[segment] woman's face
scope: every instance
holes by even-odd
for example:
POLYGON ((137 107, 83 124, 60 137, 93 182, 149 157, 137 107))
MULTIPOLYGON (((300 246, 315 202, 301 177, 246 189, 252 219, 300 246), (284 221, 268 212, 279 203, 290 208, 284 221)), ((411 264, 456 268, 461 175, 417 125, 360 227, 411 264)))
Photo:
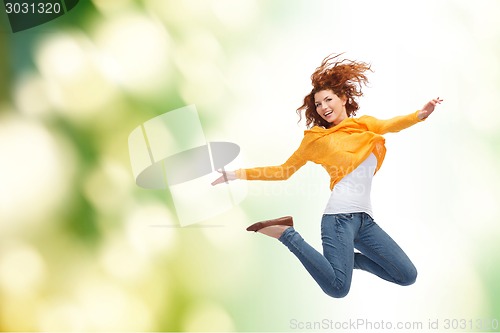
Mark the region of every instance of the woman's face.
POLYGON ((346 101, 345 97, 340 98, 331 90, 322 90, 314 94, 315 105, 316 107, 316 112, 325 120, 329 123, 333 123, 334 125, 338 125, 341 121, 347 118, 346 107, 345 108, 346 101))

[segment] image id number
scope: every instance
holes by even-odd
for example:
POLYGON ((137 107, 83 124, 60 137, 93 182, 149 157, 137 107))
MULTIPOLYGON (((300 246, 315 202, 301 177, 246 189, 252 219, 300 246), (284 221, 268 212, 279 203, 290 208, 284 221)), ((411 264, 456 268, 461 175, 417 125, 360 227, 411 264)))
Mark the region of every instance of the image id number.
POLYGON ((14 3, 7 2, 5 5, 7 15, 12 13, 17 14, 57 14, 61 12, 61 7, 60 3, 45 3, 41 2, 36 4, 34 3, 14 3))
POLYGON ((474 320, 470 319, 469 320, 463 319, 444 319, 444 329, 447 330, 492 330, 492 329, 496 331, 500 327, 498 319, 489 319, 491 320, 481 319, 474 320))

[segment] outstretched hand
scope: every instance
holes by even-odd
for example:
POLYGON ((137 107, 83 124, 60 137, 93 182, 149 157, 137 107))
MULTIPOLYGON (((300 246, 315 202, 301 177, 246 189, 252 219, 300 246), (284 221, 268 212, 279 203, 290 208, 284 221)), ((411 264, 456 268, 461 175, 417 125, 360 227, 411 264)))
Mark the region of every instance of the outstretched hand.
POLYGON ((228 183, 228 181, 231 181, 237 179, 235 172, 233 171, 217 170, 218 172, 222 174, 222 176, 221 176, 211 183, 212 186, 222 183, 228 183))
POLYGON ((420 120, 426 119, 434 110, 437 104, 440 104, 443 100, 438 97, 434 99, 433 99, 425 104, 421 110, 419 111, 418 116, 420 120))

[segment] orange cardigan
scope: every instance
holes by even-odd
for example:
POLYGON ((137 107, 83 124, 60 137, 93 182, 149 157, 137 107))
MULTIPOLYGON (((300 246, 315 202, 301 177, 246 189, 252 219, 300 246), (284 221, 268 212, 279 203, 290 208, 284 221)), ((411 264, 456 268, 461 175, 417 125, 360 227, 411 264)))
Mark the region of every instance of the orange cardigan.
POLYGON ((327 129, 316 126, 304 131, 304 137, 299 147, 286 162, 281 165, 236 170, 236 177, 240 179, 255 180, 286 180, 307 162, 311 161, 324 167, 331 177, 330 184, 330 190, 345 176, 357 167, 373 152, 377 159, 376 173, 380 168, 386 154, 385 141, 382 135, 389 132, 398 132, 422 121, 418 117, 418 111, 408 115, 395 117, 387 120, 380 120, 370 116, 363 116, 359 118, 347 118, 337 125, 327 129))

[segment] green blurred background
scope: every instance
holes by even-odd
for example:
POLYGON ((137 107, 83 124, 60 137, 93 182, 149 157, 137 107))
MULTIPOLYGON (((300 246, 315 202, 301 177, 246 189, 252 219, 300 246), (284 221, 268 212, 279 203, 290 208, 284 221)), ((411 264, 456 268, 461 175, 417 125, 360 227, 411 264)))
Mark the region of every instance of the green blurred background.
POLYGON ((475 331, 490 330, 500 318, 499 262, 500 210, 499 150, 500 116, 498 105, 500 82, 500 1, 421 1, 147 0, 83 0, 72 11, 48 24, 13 34, 2 11, 0 43, 0 331, 293 331, 292 321, 353 320, 420 322, 427 328, 429 320, 485 320, 482 327, 468 327, 475 331), (388 158, 374 182, 373 197, 376 220, 399 242, 420 270, 416 285, 401 288, 356 271, 350 295, 342 300, 328 299, 288 250, 274 240, 245 232, 245 226, 258 220, 293 214, 297 228, 312 245, 320 249, 319 223, 328 195, 328 176, 316 165, 307 165, 286 182, 248 182, 248 196, 238 207, 195 226, 179 228, 169 192, 137 188, 131 172, 127 143, 129 132, 150 118, 189 104, 196 105, 208 141, 230 141, 240 144, 244 166, 280 165, 299 145, 304 127, 294 112, 310 89, 309 76, 324 57, 333 52, 372 63, 373 70, 358 113, 384 118, 412 112, 437 95, 445 100, 431 119, 403 132, 387 136, 388 158))

